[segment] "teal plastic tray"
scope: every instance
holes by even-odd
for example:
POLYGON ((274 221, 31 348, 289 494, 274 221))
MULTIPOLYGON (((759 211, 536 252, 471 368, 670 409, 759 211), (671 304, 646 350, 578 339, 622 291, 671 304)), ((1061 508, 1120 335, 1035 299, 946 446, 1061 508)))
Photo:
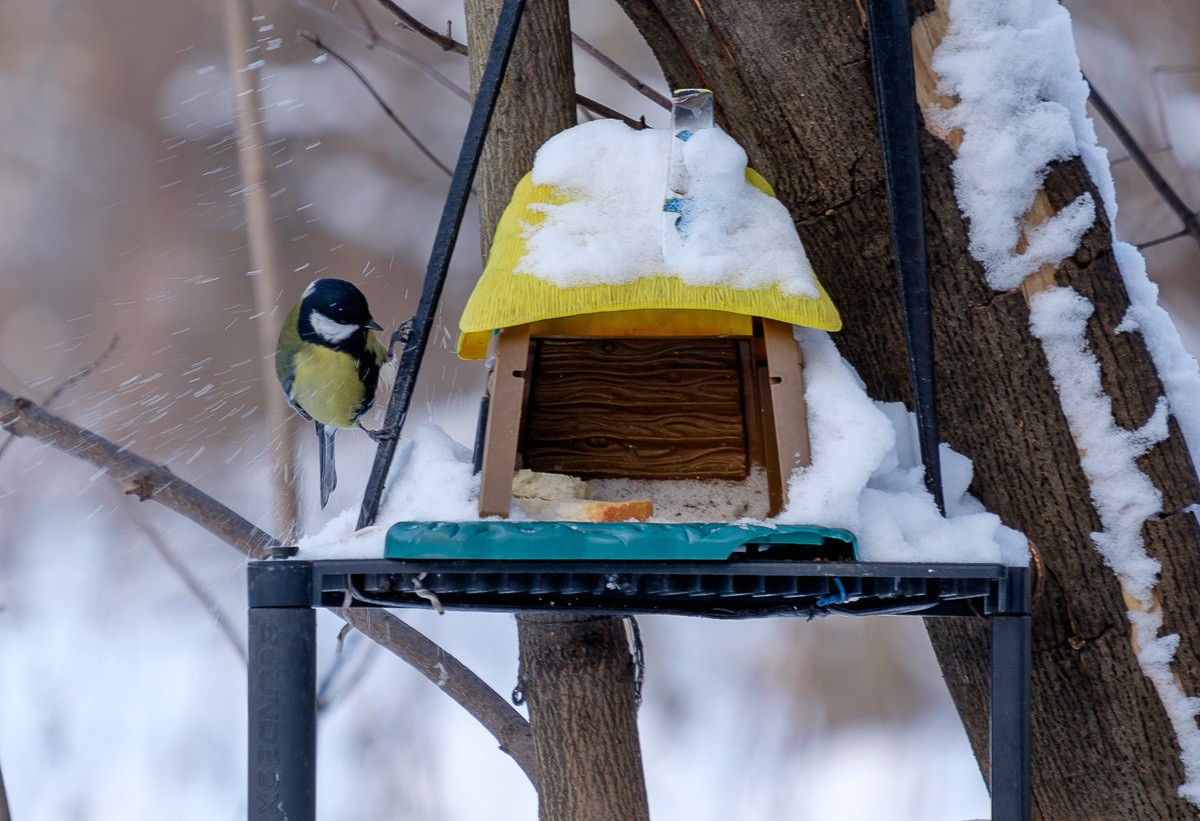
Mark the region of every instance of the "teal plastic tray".
POLYGON ((837 542, 856 560, 858 556, 855 536, 847 530, 806 525, 686 524, 532 522, 496 521, 470 522, 399 522, 390 528, 386 538, 385 557, 399 559, 457 559, 576 561, 724 561, 746 545, 782 545, 801 546, 794 558, 804 558, 803 547, 819 548, 837 542))

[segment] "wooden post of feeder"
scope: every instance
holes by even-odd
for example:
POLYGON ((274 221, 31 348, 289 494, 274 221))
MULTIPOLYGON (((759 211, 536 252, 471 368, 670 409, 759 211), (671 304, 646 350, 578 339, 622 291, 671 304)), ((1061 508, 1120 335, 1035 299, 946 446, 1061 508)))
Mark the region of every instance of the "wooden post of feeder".
POLYGON ((786 504, 788 480, 796 468, 811 464, 811 458, 802 370, 802 356, 790 325, 766 318, 763 322, 764 367, 758 369, 759 393, 762 398, 762 431, 774 433, 764 437, 767 452, 765 458, 769 497, 771 501, 771 515, 777 515, 786 504))
POLYGON ((512 498, 512 481, 517 462, 527 383, 526 379, 530 349, 529 325, 523 325, 503 330, 493 337, 491 372, 488 379, 489 404, 482 464, 479 511, 482 517, 496 516, 508 518, 512 498))

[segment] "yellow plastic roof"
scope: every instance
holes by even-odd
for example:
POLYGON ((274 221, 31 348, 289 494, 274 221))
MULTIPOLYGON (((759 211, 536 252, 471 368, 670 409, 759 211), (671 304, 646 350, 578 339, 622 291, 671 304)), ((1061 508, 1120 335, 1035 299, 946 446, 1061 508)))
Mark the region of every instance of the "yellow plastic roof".
MULTIPOLYGON (((753 290, 690 285, 675 276, 650 276, 623 285, 593 285, 564 288, 532 275, 513 273, 527 251, 523 231, 525 225, 535 226, 545 219, 545 213, 530 206, 541 204, 560 204, 566 200, 549 186, 534 185, 528 173, 518 184, 498 226, 487 265, 467 303, 460 321, 459 355, 466 360, 484 357, 488 340, 494 330, 550 319, 603 312, 654 310, 692 310, 715 311, 774 319, 797 325, 832 331, 841 329, 841 318, 819 281, 815 282, 819 295, 816 299, 787 295, 777 286, 753 290)), ((747 180, 772 197, 774 193, 768 184, 755 170, 746 168, 747 180)))

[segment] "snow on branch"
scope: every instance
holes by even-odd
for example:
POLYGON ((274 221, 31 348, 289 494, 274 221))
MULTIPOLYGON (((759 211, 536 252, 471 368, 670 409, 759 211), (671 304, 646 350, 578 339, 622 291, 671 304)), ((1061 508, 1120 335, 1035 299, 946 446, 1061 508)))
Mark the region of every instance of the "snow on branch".
POLYGON ((1129 613, 1139 665, 1155 687, 1177 736, 1186 778, 1179 795, 1200 806, 1200 699, 1188 698, 1171 669, 1180 640, 1178 634, 1161 635, 1164 619, 1155 589, 1162 565, 1148 553, 1142 533, 1145 522, 1158 514, 1164 501, 1161 492, 1138 466, 1137 459, 1168 436, 1166 399, 1161 397, 1155 411, 1141 428, 1129 431, 1116 424, 1111 399, 1103 390, 1099 363, 1087 341, 1087 321, 1094 311, 1092 303, 1072 288, 1055 287, 1035 295, 1030 299, 1031 332, 1040 340, 1072 435, 1082 454, 1081 465, 1089 481, 1091 497, 1104 529, 1091 535, 1097 550, 1117 575, 1130 606, 1129 613))
POLYGON ((1074 202, 1034 228, 1026 218, 1052 165, 1081 155, 1098 187, 1110 222, 1116 215, 1115 195, 1105 152, 1096 143, 1095 129, 1085 110, 1089 91, 1078 65, 1068 13, 1053 0, 1034 0, 1019 4, 983 4, 951 0, 948 33, 935 50, 932 66, 939 79, 937 93, 958 101, 951 109, 927 106, 926 115, 941 131, 961 130, 963 138, 953 165, 956 198, 969 223, 969 251, 984 266, 990 285, 997 290, 1013 289, 1043 264, 1056 265, 1074 251, 1097 214, 1092 195, 1083 193, 1074 202))
MULTIPOLYGON (((1035 226, 1035 202, 1052 163, 1080 157, 1101 197, 1109 225, 1113 225, 1117 209, 1111 172, 1086 109, 1089 91, 1078 64, 1068 11, 1053 0, 1000 4, 950 0, 948 31, 932 56, 940 102, 925 109, 928 121, 945 134, 957 129, 963 136, 953 168, 958 205, 969 222, 969 251, 982 265, 993 290, 1013 289, 1042 265, 1054 266, 1073 253, 1097 216, 1092 195, 1085 193, 1035 226)), ((1082 455, 1080 460, 1103 530, 1090 535, 1097 550, 1117 576, 1125 593, 1138 663, 1155 688, 1176 733, 1186 777, 1179 794, 1200 807, 1200 699, 1187 696, 1171 668, 1180 636, 1160 634, 1165 621, 1155 589, 1162 566, 1146 551, 1142 526, 1162 511, 1163 495, 1136 461, 1168 434, 1168 414, 1176 418, 1195 464, 1200 464, 1200 379, 1195 360, 1185 352, 1175 327, 1157 303, 1157 288, 1147 279, 1144 260, 1132 246, 1114 240, 1112 249, 1130 301, 1129 311, 1112 333, 1141 332, 1164 389, 1153 414, 1138 430, 1125 430, 1114 420, 1112 400, 1103 390, 1099 362, 1088 344, 1087 326, 1096 306, 1071 287, 1051 287, 1029 297, 1031 333, 1040 340, 1068 426, 1082 455)))

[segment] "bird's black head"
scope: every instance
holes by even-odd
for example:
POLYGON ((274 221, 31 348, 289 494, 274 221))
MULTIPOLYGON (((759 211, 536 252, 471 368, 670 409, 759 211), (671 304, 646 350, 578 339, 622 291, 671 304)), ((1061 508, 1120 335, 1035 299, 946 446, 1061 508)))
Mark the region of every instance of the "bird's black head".
POLYGON ((303 294, 303 308, 310 311, 315 309, 328 318, 343 324, 364 326, 369 324, 372 320, 366 298, 356 286, 343 280, 323 277, 312 282, 303 294))
POLYGON ((346 281, 330 278, 321 278, 311 283, 302 296, 299 320, 301 337, 334 347, 340 347, 353 339, 360 342, 365 338, 364 328, 379 330, 380 326, 372 319, 366 299, 356 286, 346 281))

